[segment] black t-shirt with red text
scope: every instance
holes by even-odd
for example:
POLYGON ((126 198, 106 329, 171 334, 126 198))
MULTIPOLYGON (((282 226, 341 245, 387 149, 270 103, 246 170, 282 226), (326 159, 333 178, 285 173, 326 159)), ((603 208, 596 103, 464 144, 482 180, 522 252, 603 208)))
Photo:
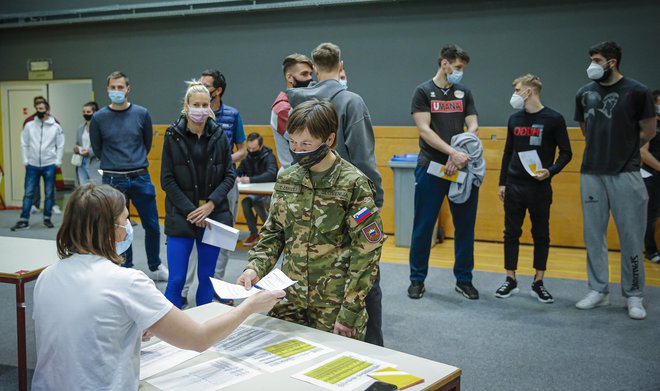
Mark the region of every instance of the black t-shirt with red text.
POLYGON ((615 175, 623 172, 640 171, 640 130, 639 121, 650 118, 655 117, 655 105, 649 89, 640 82, 624 77, 611 86, 604 86, 596 82, 592 82, 582 87, 577 93, 574 120, 585 123, 584 129, 586 142, 581 170, 584 174, 607 175, 615 175))
MULTIPOLYGON (((431 113, 431 129, 444 141, 449 145, 453 136, 464 132, 465 116, 476 115, 477 113, 471 91, 465 86, 461 84, 455 84, 448 88, 440 88, 431 79, 417 86, 413 96, 411 108, 411 113, 422 112, 431 113)), ((428 165, 431 160, 446 165, 448 156, 429 145, 420 137, 419 141, 420 151, 417 165, 428 165)))
POLYGON ((572 157, 571 147, 564 118, 560 113, 548 107, 545 107, 536 113, 529 113, 524 110, 520 110, 509 116, 507 137, 501 167, 499 185, 504 186, 509 183, 518 184, 535 184, 540 183, 526 171, 519 158, 518 152, 536 150, 544 168, 549 170, 551 176, 556 175, 568 164, 572 157), (559 148, 559 154, 555 162, 556 148, 559 148))

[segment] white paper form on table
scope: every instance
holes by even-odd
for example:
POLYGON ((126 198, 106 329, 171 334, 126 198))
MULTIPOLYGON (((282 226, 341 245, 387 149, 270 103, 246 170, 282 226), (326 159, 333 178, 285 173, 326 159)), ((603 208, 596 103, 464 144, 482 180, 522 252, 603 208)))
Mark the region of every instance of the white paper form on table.
POLYGON ((149 379, 148 382, 161 390, 168 391, 200 391, 219 390, 240 382, 244 381, 261 374, 261 372, 228 358, 220 358, 170 373, 165 374, 149 379))
POLYGON ((518 155, 522 164, 524 168, 531 176, 536 177, 538 170, 543 169, 542 163, 538 154, 536 150, 532 150, 528 151, 518 152, 518 155))
POLYGON ((231 251, 235 250, 239 235, 239 230, 223 224, 209 218, 204 219, 208 223, 203 236, 202 242, 213 246, 222 248, 231 251))
POLYGON ((213 278, 211 280, 213 287, 218 296, 224 299, 244 299, 257 293, 261 290, 282 290, 298 282, 292 280, 279 269, 274 269, 263 278, 249 290, 246 290, 244 286, 230 283, 213 278))
POLYGON ((149 346, 141 348, 140 355, 140 381, 178 365, 201 354, 195 351, 180 349, 169 344, 163 341, 160 341, 149 346))

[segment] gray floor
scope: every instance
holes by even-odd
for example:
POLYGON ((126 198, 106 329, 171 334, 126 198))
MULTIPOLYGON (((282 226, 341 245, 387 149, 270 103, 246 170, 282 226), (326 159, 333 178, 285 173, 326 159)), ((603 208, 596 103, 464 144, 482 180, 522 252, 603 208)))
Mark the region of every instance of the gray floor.
MULTIPOLYGON (((589 311, 579 311, 574 308, 574 302, 586 292, 586 283, 578 281, 547 279, 546 286, 556 299, 555 304, 543 304, 529 297, 530 277, 521 277, 521 294, 508 299, 497 299, 492 295, 503 279, 502 275, 491 273, 475 273, 474 284, 481 290, 482 298, 478 301, 468 301, 453 291, 453 278, 450 270, 437 268, 432 269, 426 283, 427 293, 422 300, 409 300, 406 295, 408 269, 405 265, 383 264, 381 285, 383 290, 384 332, 387 347, 460 367, 463 371, 462 390, 660 390, 660 288, 647 288, 645 301, 649 316, 644 322, 628 319, 618 285, 612 287, 612 306, 589 311)), ((14 286, 0 283, 0 336, 0 390, 15 390, 16 370, 8 366, 16 366, 14 295, 14 286)), ((57 229, 47 230, 40 222, 41 216, 34 216, 32 228, 19 234, 10 232, 9 227, 17 220, 18 211, 0 211, 0 235, 53 239, 57 229)), ((233 254, 226 274, 230 280, 237 278, 245 264, 245 252, 240 251, 233 254)), ((145 270, 147 265, 143 255, 143 229, 137 228, 135 241, 136 267, 145 270)), ((34 368, 35 358, 34 333, 32 325, 28 320, 28 346, 29 366, 34 368)), ((34 282, 27 287, 28 318, 31 319, 32 290, 34 282)), ((54 216, 54 223, 58 226, 61 216, 54 216)), ((159 283, 159 288, 164 289, 164 283, 159 283)))

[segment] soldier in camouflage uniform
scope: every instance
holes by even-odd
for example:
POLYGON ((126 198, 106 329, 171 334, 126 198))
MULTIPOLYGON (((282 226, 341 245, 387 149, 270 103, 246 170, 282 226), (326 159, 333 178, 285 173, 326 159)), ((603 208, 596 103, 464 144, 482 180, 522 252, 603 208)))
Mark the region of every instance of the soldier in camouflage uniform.
POLYGON ((374 201, 375 191, 373 184, 365 175, 338 155, 330 146, 334 145, 337 126, 337 115, 331 103, 326 101, 312 100, 299 105, 289 117, 289 132, 291 151, 296 162, 278 177, 271 203, 270 214, 260 233, 260 240, 249 252, 249 263, 237 282, 248 289, 273 269, 281 253, 284 252, 283 272, 290 278, 299 281, 287 290, 287 301, 279 303, 270 311, 271 316, 357 339, 363 339, 367 320, 365 297, 370 290, 378 270, 382 244, 385 240, 380 217, 374 201))

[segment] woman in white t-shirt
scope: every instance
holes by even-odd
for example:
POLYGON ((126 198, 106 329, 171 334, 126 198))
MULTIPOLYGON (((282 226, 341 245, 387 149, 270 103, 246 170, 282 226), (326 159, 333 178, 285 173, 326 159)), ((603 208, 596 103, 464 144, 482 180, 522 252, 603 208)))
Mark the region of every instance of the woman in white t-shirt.
POLYGON ((34 314, 37 354, 37 361, 32 384, 32 390, 137 390, 139 382, 139 354, 142 334, 147 332, 179 348, 199 351, 203 351, 229 334, 252 313, 267 311, 284 295, 284 291, 262 292, 249 298, 230 312, 200 324, 194 321, 168 301, 145 274, 138 270, 120 267, 124 260, 120 255, 130 244, 133 237, 123 194, 110 186, 87 184, 76 189, 68 202, 57 238, 58 254, 62 260, 43 271, 37 281, 34 291, 34 314))

